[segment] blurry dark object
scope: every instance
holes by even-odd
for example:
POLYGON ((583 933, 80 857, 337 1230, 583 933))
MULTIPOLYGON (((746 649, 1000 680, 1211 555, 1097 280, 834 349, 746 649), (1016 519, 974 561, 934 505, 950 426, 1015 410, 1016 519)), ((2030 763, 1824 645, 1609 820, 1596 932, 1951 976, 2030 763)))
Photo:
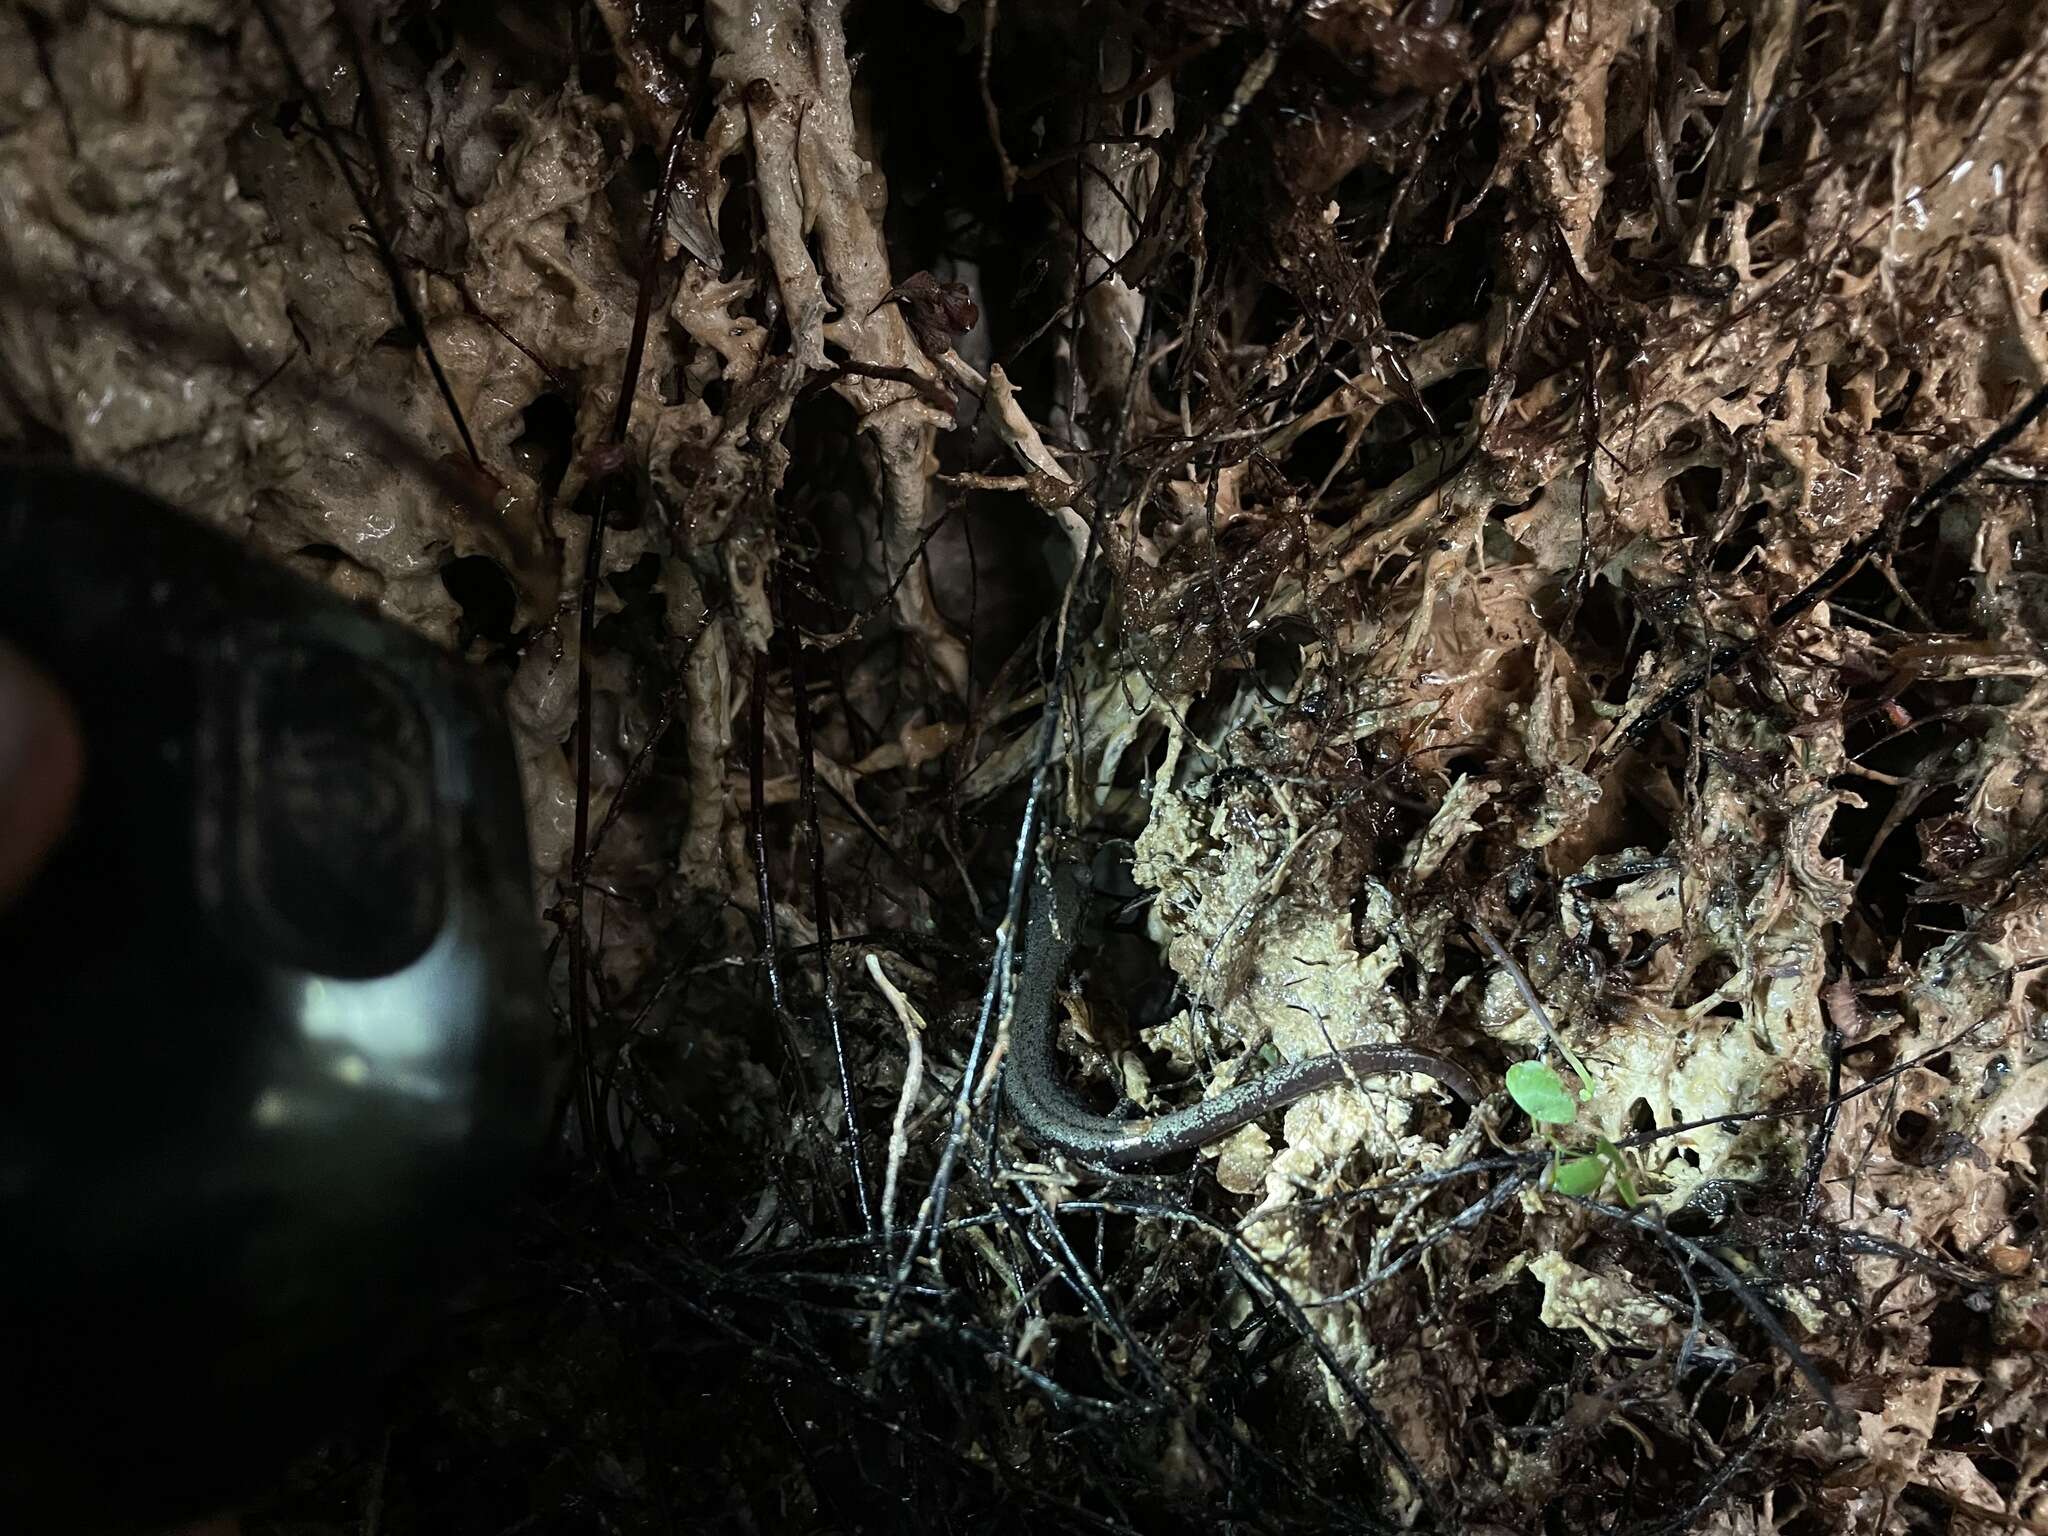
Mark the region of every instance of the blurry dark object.
POLYGON ((430 1321, 442 1267, 483 1214, 527 1172, 545 1133, 550 1043, 513 752, 495 704, 463 667, 420 638, 268 563, 147 495, 76 469, 0 467, 0 631, 68 690, 86 735, 86 776, 77 820, 47 868, 0 927, 0 1529, 124 1530, 206 1513, 233 1501, 357 1403, 430 1321))

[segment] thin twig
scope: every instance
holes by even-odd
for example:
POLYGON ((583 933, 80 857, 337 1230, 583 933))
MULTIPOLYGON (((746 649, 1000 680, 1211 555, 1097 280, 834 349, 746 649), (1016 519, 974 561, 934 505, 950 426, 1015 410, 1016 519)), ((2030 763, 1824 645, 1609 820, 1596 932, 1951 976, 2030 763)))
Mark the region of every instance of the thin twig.
MULTIPOLYGON (((289 76, 294 91, 311 112, 317 132, 333 158, 365 224, 404 325, 425 358, 438 391, 471 463, 481 469, 481 456, 428 333, 425 322, 409 288, 395 249, 349 157, 341 150, 338 137, 318 96, 312 90, 284 31, 272 0, 256 0, 258 15, 289 76)), ((371 88, 366 74, 358 82, 366 93, 371 88)))
POLYGON ((784 583, 783 618, 791 630, 790 658, 793 711, 797 741, 797 766, 801 811, 806 829, 814 923, 817 935, 820 981, 841 1096, 845 1137, 856 1204, 865 1231, 876 1231, 876 1217, 865 1168, 857 1095, 854 1087, 834 967, 831 910, 825 871, 825 849, 817 806, 813 724, 804 667, 804 648, 791 616, 784 583))
POLYGON ((1592 1199, 1560 1195, 1578 1206, 1648 1233, 1686 1260, 1704 1269, 1729 1290, 1802 1376, 1832 1416, 1838 1411, 1832 1384, 1794 1339, 1774 1310, 1721 1258, 1698 1243, 1668 1228, 1660 1214, 1647 1207, 1626 1208, 1592 1199))
POLYGON ((749 842, 755 870, 758 906, 762 928, 762 962, 768 976, 771 1004, 779 1017, 786 1009, 777 957, 778 933, 773 885, 770 875, 765 820, 766 695, 767 691, 766 657, 757 653, 753 662, 749 707, 749 842))
POLYGON ((901 1166, 908 1152, 907 1126, 923 1081, 923 1037, 928 1027, 919 1011, 883 971, 879 955, 871 951, 865 957, 865 964, 876 986, 897 1017, 906 1037, 906 1057, 903 1082, 892 1124, 881 1204, 881 1223, 885 1239, 894 1235, 896 1198, 901 1166))
MULTIPOLYGON (((585 1150, 608 1167, 613 1152, 597 1098, 589 1016, 590 1000, 589 955, 584 913, 590 862, 589 812, 593 748, 591 655, 595 642, 597 591, 603 576, 603 552, 612 499, 622 480, 614 473, 600 487, 587 538, 580 594, 575 749, 576 791, 572 839, 570 921, 571 1016, 581 1094, 579 1106, 585 1150)), ((634 323, 626 355, 623 378, 611 428, 611 443, 618 447, 626 443, 649 325, 670 196, 680 172, 689 113, 679 113, 668 147, 661 183, 650 215, 634 323)))
POLYGON ((1835 561, 1793 595, 1775 606, 1760 634, 1746 641, 1716 643, 1705 661, 1680 675, 1611 742, 1621 745, 1639 744, 1658 723, 1703 689, 1710 680, 1771 641, 1850 579, 1859 566, 1901 530, 1924 516, 1965 485, 1999 453, 2048 410, 2048 385, 2042 386, 2011 416, 1909 502, 1896 520, 1888 519, 1847 545, 1835 561))

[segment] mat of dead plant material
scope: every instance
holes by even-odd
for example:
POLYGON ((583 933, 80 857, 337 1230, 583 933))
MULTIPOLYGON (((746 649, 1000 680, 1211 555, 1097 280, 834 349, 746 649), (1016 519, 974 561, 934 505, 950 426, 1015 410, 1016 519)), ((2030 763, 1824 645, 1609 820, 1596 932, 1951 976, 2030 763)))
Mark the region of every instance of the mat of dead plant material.
POLYGON ((2020 414, 2048 380, 2048 29, 2032 4, 1367 0, 736 0, 487 4, 29 0, 0 12, 0 436, 128 475, 468 654, 502 680, 523 753, 541 933, 567 1069, 556 1166, 412 1375, 254 1507, 252 1531, 1995 1531, 2048 1528, 2041 1216, 2048 926, 2048 437, 2020 414), (1195 1154, 1117 1177, 1047 1154, 1009 1122, 998 1088, 1023 877, 1053 838, 1091 853, 1111 908, 1060 999, 1061 1060, 1091 1103, 1159 1111, 1330 1045, 1402 1041, 1454 1057, 1489 1091, 1469 1109, 1415 1076, 1327 1090, 1195 1154))

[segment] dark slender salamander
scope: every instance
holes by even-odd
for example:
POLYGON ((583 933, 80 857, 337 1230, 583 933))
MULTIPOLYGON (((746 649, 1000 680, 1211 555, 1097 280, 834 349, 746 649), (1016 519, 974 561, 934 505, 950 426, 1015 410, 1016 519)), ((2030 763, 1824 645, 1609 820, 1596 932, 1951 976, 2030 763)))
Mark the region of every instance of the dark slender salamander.
POLYGON ((1252 1121, 1323 1088, 1361 1077, 1416 1071, 1433 1077, 1471 1104, 1483 1096, 1466 1070, 1436 1053, 1400 1046, 1360 1046, 1287 1063, 1201 1102, 1160 1116, 1125 1121, 1091 1110, 1063 1085, 1056 1053, 1055 995, 1077 935, 1081 907, 1080 870, 1067 864, 1048 874, 1042 869, 1033 885, 1022 970, 1014 994, 1004 1094, 1026 1136, 1041 1146, 1107 1167, 1139 1164, 1203 1146, 1252 1121))

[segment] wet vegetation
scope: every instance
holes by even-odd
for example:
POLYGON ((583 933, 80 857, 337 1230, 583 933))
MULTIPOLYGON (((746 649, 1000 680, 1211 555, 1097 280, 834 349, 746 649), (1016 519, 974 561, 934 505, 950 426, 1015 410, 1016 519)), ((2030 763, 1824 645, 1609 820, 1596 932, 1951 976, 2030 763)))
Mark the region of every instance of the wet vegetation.
POLYGON ((256 1508, 255 1532, 709 1530, 1992 1532, 2048 1522, 2042 1203, 2048 941, 2048 436, 2048 46, 2029 6, 1254 0, 264 5, 19 6, 0 18, 0 435, 127 473, 457 647, 502 676, 520 738, 565 1074, 557 1164, 413 1374, 256 1508), (1469 1109, 1417 1079, 1328 1091, 1197 1155, 1117 1176, 1044 1156, 1008 1123, 997 1087, 1023 892, 1054 843, 1094 855, 1105 899, 1063 1001, 1062 1051, 1091 1102, 1155 1110, 1331 1045, 1404 1041, 1455 1058, 1491 1092, 1469 1109), (1559 1096, 1508 1091, 1509 1067, 1541 1059, 1559 1096))

